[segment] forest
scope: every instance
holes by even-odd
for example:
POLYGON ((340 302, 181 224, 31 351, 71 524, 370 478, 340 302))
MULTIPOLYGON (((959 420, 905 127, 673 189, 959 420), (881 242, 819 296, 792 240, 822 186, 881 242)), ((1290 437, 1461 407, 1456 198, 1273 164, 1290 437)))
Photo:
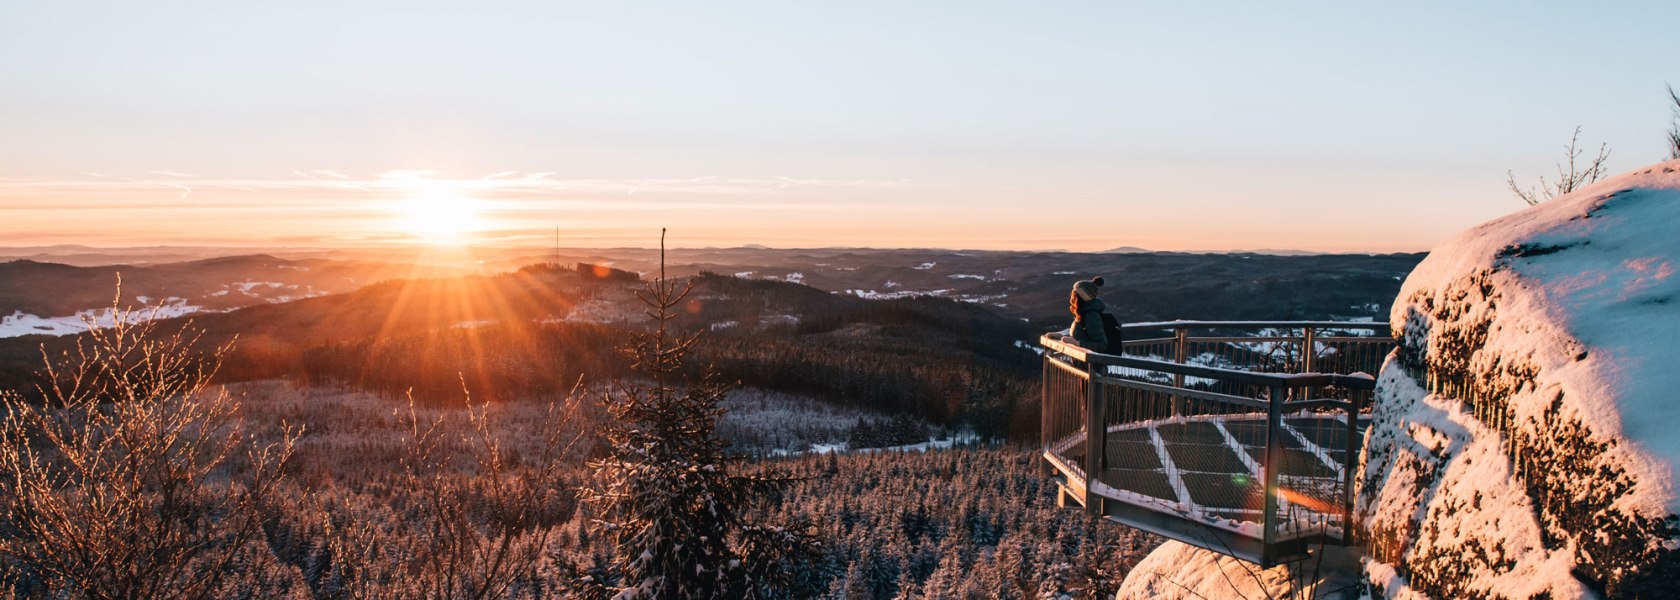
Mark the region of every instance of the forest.
POLYGON ((760 405, 778 404, 796 419, 837 406, 823 398, 852 397, 845 440, 862 449, 928 439, 927 419, 947 424, 979 415, 991 390, 1016 390, 1031 373, 1005 356, 959 341, 986 324, 950 301, 913 301, 841 310, 841 317, 782 325, 792 342, 769 349, 740 336, 692 334, 690 300, 775 292, 775 286, 734 289, 726 278, 705 275, 676 292, 671 281, 646 285, 663 294, 651 325, 621 329, 599 324, 546 323, 533 330, 490 326, 397 336, 376 344, 328 343, 297 353, 296 373, 272 378, 274 354, 240 350, 236 337, 187 322, 146 321, 134 310, 119 310, 116 324, 39 349, 33 392, 6 390, 0 440, 0 588, 15 597, 306 598, 791 597, 876 598, 1099 597, 1156 541, 1060 507, 1033 449, 997 436, 974 436, 947 450, 746 453, 762 430, 722 418, 748 380, 760 405), (964 359, 948 364, 903 352, 913 336, 946 342, 964 359), (469 361, 450 381, 416 376, 454 364, 469 361), (911 410, 881 410, 917 395, 934 399, 911 410), (798 352, 800 342, 826 345, 822 352, 798 352), (864 360, 896 349, 900 360, 864 360), (847 328, 868 328, 870 335, 836 334, 847 328))
POLYGON ((548 598, 552 597, 1001 598, 1105 596, 1158 539, 1056 506, 1056 486, 1037 457, 1039 358, 1030 349, 1043 327, 978 302, 924 295, 871 300, 785 281, 697 272, 680 278, 650 280, 610 266, 538 264, 503 274, 386 281, 338 294, 160 320, 115 301, 116 324, 66 337, 29 336, 0 340, 0 385, 8 412, 0 422, 0 586, 20 597, 548 598))

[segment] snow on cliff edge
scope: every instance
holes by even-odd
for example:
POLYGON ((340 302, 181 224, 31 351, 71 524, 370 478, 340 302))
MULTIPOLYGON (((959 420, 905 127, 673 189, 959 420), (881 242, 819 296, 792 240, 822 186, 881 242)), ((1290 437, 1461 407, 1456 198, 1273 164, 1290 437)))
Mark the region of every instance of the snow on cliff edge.
MULTIPOLYGON (((1606 180, 1569 195, 1473 228, 1434 250, 1407 278, 1398 297, 1402 301, 1427 290, 1445 289, 1452 279, 1476 271, 1491 271, 1503 300, 1498 307, 1499 331, 1489 332, 1485 352, 1531 356, 1597 435, 1631 440, 1620 459, 1641 484, 1622 506, 1644 512, 1680 512, 1674 485, 1680 466, 1680 273, 1680 163, 1679 159, 1606 180)), ((1390 323, 1405 323, 1407 302, 1395 302, 1390 323)))
POLYGON ((1572 194, 1473 228, 1434 249, 1406 280, 1390 316, 1401 346, 1384 370, 1361 477, 1360 510, 1371 553, 1430 594, 1510 592, 1518 581, 1547 585, 1554 595, 1574 596, 1565 577, 1579 577, 1613 597, 1644 597, 1680 566, 1680 501, 1674 488, 1680 461, 1680 245, 1680 161, 1671 161, 1594 184, 1572 194))

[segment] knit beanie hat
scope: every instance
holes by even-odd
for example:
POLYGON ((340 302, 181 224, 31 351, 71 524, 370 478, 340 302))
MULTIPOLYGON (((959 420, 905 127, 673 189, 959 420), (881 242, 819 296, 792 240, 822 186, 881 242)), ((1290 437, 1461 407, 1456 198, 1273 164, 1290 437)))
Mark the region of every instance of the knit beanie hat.
POLYGON ((1074 289, 1074 293, 1082 300, 1088 301, 1097 297, 1099 284, 1089 280, 1084 280, 1075 284, 1074 289))

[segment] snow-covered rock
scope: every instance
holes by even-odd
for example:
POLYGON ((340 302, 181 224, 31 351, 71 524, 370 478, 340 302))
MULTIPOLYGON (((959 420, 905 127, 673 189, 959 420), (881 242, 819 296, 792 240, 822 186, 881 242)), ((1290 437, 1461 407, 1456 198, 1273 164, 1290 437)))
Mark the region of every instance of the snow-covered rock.
POLYGON ((1353 600, 1361 597, 1364 587, 1357 560, 1352 553, 1340 548, 1330 548, 1320 554, 1323 559, 1312 559, 1296 565, 1281 565, 1265 571, 1253 564, 1221 554, 1170 540, 1152 551, 1131 570, 1116 593, 1115 600, 1242 600, 1266 598, 1312 598, 1316 600, 1353 600))
POLYGON ((1362 465, 1357 507, 1369 560, 1365 573, 1384 588, 1435 597, 1680 598, 1680 501, 1674 484, 1680 461, 1680 235, 1680 161, 1672 161, 1597 183, 1575 193, 1473 228, 1435 249, 1406 280, 1390 314, 1400 346, 1383 369, 1362 465))

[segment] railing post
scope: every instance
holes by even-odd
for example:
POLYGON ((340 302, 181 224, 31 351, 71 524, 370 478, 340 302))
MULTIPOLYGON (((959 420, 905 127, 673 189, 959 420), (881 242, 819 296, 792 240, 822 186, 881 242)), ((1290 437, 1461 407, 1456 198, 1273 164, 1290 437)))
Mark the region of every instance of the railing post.
POLYGON ((1283 462, 1283 450, 1280 437, 1281 429, 1282 405, 1286 399, 1285 390, 1281 385, 1272 385, 1269 391, 1265 462, 1264 467, 1264 512, 1262 516, 1262 568, 1272 567, 1272 549, 1276 540, 1276 530, 1280 524, 1277 515, 1279 470, 1283 462))
MULTIPOLYGON (((1187 328, 1180 327, 1175 330, 1175 362, 1179 364, 1185 364, 1188 356, 1188 343, 1187 328)), ((1183 396, 1174 393, 1172 397, 1172 415, 1176 417, 1184 415, 1183 396)), ((1184 388, 1184 374, 1174 374, 1174 387, 1180 389, 1184 388)))
POLYGON ((1101 368, 1088 357, 1086 364, 1086 458, 1085 507, 1090 514, 1100 517, 1103 513, 1102 503, 1104 499, 1093 491, 1104 469, 1106 447, 1106 431, 1104 403, 1102 399, 1101 384, 1098 379, 1101 368))
POLYGON ((1316 368, 1316 332, 1315 327, 1304 327, 1303 344, 1303 373, 1314 373, 1316 368))
POLYGON ((1353 523, 1354 501, 1354 488, 1358 459, 1357 451, 1363 447, 1363 440, 1357 438, 1357 421, 1361 408, 1363 390, 1348 389, 1347 439, 1344 464, 1342 540, 1344 544, 1352 544, 1355 539, 1355 528, 1353 523))
POLYGON ((1041 451, 1048 453, 1050 449, 1050 436, 1053 418, 1053 407, 1051 403, 1049 388, 1049 381, 1051 374, 1051 366, 1049 362, 1052 358, 1050 352, 1046 350, 1041 359, 1041 374, 1040 381, 1041 392, 1040 396, 1041 428, 1040 435, 1041 451))

